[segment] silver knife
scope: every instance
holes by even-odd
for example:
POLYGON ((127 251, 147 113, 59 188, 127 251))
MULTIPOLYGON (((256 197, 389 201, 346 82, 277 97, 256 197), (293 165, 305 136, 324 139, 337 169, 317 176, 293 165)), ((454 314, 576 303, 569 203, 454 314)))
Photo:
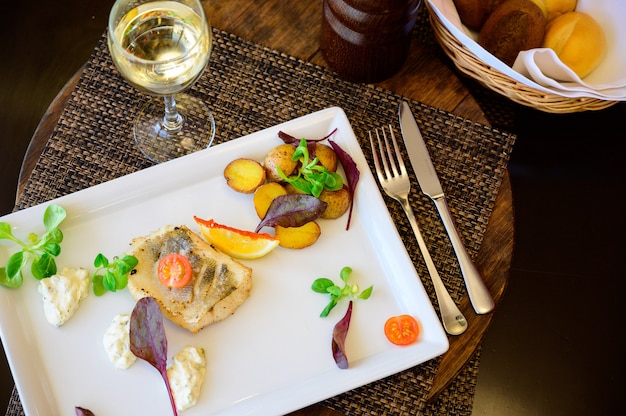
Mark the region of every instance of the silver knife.
POLYGON ((483 314, 491 312, 495 305, 493 299, 465 248, 456 228, 445 198, 444 193, 426 146, 414 117, 407 102, 402 101, 399 106, 399 117, 402 135, 411 163, 421 189, 426 195, 432 199, 439 213, 457 257, 471 303, 477 314, 483 314))

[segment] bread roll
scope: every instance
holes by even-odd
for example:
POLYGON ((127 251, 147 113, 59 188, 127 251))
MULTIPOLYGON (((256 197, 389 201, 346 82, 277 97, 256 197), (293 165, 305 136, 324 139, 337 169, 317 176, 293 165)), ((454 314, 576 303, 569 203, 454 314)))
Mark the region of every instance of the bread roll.
POLYGON ((548 22, 557 17, 561 15, 575 10, 577 4, 577 0, 533 0, 540 8, 544 13, 545 18, 548 22))
POLYGON ((607 46, 604 32, 600 25, 588 14, 580 12, 570 12, 557 17, 547 24, 544 40, 542 46, 553 49, 562 62, 575 72, 582 79, 593 71, 600 63, 605 55, 607 46))
POLYGON ((476 31, 479 31, 486 20, 491 13, 502 0, 453 0, 462 23, 469 28, 476 31))
POLYGON ((483 47, 506 64, 512 66, 519 52, 541 46, 545 30, 546 20, 542 11, 532 0, 504 0, 494 10, 487 19, 479 33, 478 42, 483 47))

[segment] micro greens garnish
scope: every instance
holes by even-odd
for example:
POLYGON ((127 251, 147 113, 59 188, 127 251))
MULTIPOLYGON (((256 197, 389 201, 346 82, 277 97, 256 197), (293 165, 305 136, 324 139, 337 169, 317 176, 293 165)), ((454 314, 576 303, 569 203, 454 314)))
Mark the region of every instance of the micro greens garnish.
POLYGON ((126 288, 128 281, 128 275, 138 263, 137 258, 131 255, 125 255, 121 257, 114 257, 111 263, 107 257, 100 253, 96 257, 93 265, 97 268, 92 277, 93 291, 96 296, 103 296, 107 291, 114 292, 126 288))
POLYGON ((23 275, 22 270, 32 259, 31 268, 31 274, 38 280, 54 275, 57 271, 55 259, 61 252, 60 244, 63 239, 63 234, 58 227, 66 217, 66 210, 57 204, 50 204, 44 211, 43 221, 46 231, 41 237, 34 233, 29 233, 27 237, 28 242, 23 242, 13 235, 11 225, 5 222, 0 222, 0 238, 12 241, 20 246, 21 250, 11 255, 5 267, 0 268, 0 284, 12 288, 19 288, 23 282, 23 275))
MULTIPOLYGON (((356 164, 350 155, 337 143, 330 139, 337 131, 336 127, 326 136, 319 139, 307 139, 306 144, 309 154, 314 156, 315 147, 315 143, 327 140, 337 155, 338 159, 342 166, 346 175, 347 181, 347 187, 350 193, 350 206, 346 229, 347 231, 349 229, 352 216, 354 196, 359 179, 360 173, 356 164)), ((298 144, 302 145, 302 140, 298 141, 295 137, 288 134, 280 130, 277 135, 282 139, 284 143, 296 145, 298 144)), ((304 192, 311 194, 313 193, 304 190, 304 192)))
POLYGON ((326 317, 337 304, 339 300, 345 297, 351 299, 368 299, 372 292, 374 286, 371 286, 359 293, 359 286, 356 284, 348 284, 348 276, 352 273, 352 269, 346 266, 341 269, 340 278, 344 283, 343 287, 336 285, 331 279, 322 277, 315 280, 311 287, 314 292, 325 294, 329 294, 330 298, 329 302, 320 315, 320 317, 326 317))
POLYGON ((319 163, 319 159, 316 157, 312 159, 310 157, 306 139, 302 138, 292 157, 292 161, 299 161, 300 165, 296 174, 289 177, 287 177, 279 167, 278 172, 284 181, 289 183, 301 191, 307 194, 319 197, 324 189, 331 191, 340 190, 343 186, 343 180, 341 176, 335 172, 329 172, 324 166, 319 163))

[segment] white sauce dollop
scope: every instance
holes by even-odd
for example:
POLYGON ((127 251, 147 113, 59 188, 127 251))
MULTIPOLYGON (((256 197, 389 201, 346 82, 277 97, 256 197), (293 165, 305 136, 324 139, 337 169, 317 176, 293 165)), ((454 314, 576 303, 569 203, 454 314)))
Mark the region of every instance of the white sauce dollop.
POLYGON ((168 376, 177 409, 182 411, 196 405, 199 396, 201 388, 206 372, 206 359, 204 349, 191 346, 187 346, 173 357, 171 362, 167 369, 168 376))
POLYGON ((130 314, 119 314, 113 318, 110 325, 105 332, 103 339, 104 348, 109 359, 117 369, 127 369, 136 361, 137 357, 131 352, 130 347, 129 329, 130 325, 130 314))
POLYGON ((81 301, 87 297, 89 293, 90 281, 89 274, 86 269, 80 268, 64 268, 61 272, 50 277, 42 279, 38 286, 38 292, 42 295, 44 314, 48 322, 52 325, 58 327, 62 325, 72 317, 78 308, 81 301))

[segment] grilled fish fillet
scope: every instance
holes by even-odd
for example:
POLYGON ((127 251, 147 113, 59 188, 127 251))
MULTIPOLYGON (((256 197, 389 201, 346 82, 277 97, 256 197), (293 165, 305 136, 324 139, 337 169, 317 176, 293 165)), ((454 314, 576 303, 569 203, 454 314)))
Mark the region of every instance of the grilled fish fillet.
POLYGON ((129 274, 128 289, 135 300, 148 296, 153 297, 158 303, 165 317, 178 325, 195 333, 210 324, 224 319, 232 314, 249 296, 252 285, 252 270, 215 249, 198 235, 185 226, 166 225, 146 236, 134 238, 131 242, 132 249, 129 253, 139 259, 136 268, 129 274), (157 270, 160 259, 170 253, 182 254, 188 258, 192 266, 192 278, 189 284, 182 288, 169 288, 160 283, 157 270))

